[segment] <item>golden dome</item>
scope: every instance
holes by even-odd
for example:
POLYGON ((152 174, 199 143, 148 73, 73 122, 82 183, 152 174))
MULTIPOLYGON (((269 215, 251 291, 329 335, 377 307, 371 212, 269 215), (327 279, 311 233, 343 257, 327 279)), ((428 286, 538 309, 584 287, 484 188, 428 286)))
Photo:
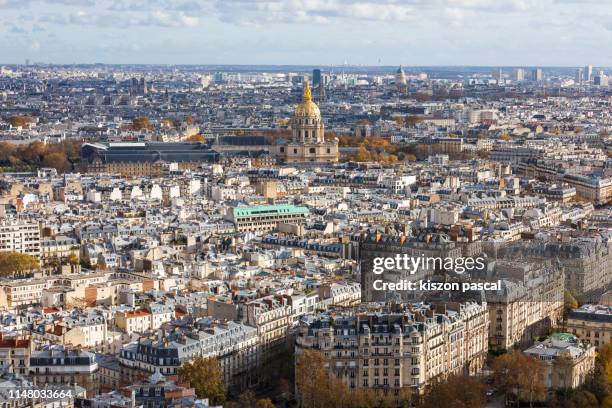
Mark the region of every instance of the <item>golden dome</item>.
POLYGON ((302 117, 313 117, 320 118, 321 116, 320 111, 318 107, 312 100, 312 96, 310 87, 307 84, 304 88, 303 98, 303 102, 298 105, 295 111, 295 116, 302 117))

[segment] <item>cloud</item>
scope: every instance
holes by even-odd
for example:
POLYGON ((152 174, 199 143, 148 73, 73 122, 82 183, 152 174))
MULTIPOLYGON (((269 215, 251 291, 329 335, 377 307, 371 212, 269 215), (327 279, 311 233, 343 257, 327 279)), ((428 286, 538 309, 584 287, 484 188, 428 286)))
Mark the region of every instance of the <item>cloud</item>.
POLYGON ((157 11, 145 13, 133 14, 127 13, 91 12, 83 10, 78 10, 67 15, 55 14, 49 14, 41 16, 38 20, 39 23, 47 23, 61 25, 72 24, 70 25, 86 26, 107 29, 126 29, 134 27, 143 26, 174 27, 174 28, 187 27, 197 27, 200 23, 200 19, 196 16, 191 16, 181 12, 169 12, 157 11))

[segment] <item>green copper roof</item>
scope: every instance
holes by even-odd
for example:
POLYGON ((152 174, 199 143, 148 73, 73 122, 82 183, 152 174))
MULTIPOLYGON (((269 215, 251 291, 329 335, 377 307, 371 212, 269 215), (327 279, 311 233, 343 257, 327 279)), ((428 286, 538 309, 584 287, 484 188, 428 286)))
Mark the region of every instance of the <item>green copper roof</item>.
POLYGON ((305 207, 300 207, 288 204, 281 204, 277 205, 265 205, 251 206, 237 207, 233 208, 233 214, 235 218, 272 215, 296 215, 301 214, 305 216, 309 215, 309 210, 305 207))
POLYGON ((551 338, 552 338, 565 341, 575 341, 577 338, 574 334, 570 333, 560 332, 556 332, 551 334, 551 338))

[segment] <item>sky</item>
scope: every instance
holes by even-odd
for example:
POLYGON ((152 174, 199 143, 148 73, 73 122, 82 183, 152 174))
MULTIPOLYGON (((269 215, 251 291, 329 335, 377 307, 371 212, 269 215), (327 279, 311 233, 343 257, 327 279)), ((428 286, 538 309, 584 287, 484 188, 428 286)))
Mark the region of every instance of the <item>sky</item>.
POLYGON ((77 63, 210 64, 363 65, 408 66, 457 65, 499 66, 612 66, 612 0, 0 0, 0 64, 22 64, 26 61, 65 64, 77 63))

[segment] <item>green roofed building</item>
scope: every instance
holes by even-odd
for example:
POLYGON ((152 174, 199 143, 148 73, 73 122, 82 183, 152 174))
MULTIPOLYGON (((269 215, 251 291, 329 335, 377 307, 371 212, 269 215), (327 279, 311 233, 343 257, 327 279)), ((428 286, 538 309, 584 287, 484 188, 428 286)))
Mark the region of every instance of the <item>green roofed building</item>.
POLYGON ((246 232, 246 231, 257 232, 269 231, 275 229, 279 223, 294 223, 302 221, 309 215, 309 210, 305 207, 296 206, 291 204, 281 204, 277 205, 268 205, 246 206, 233 207, 229 208, 226 215, 226 219, 234 223, 237 231, 246 232))

